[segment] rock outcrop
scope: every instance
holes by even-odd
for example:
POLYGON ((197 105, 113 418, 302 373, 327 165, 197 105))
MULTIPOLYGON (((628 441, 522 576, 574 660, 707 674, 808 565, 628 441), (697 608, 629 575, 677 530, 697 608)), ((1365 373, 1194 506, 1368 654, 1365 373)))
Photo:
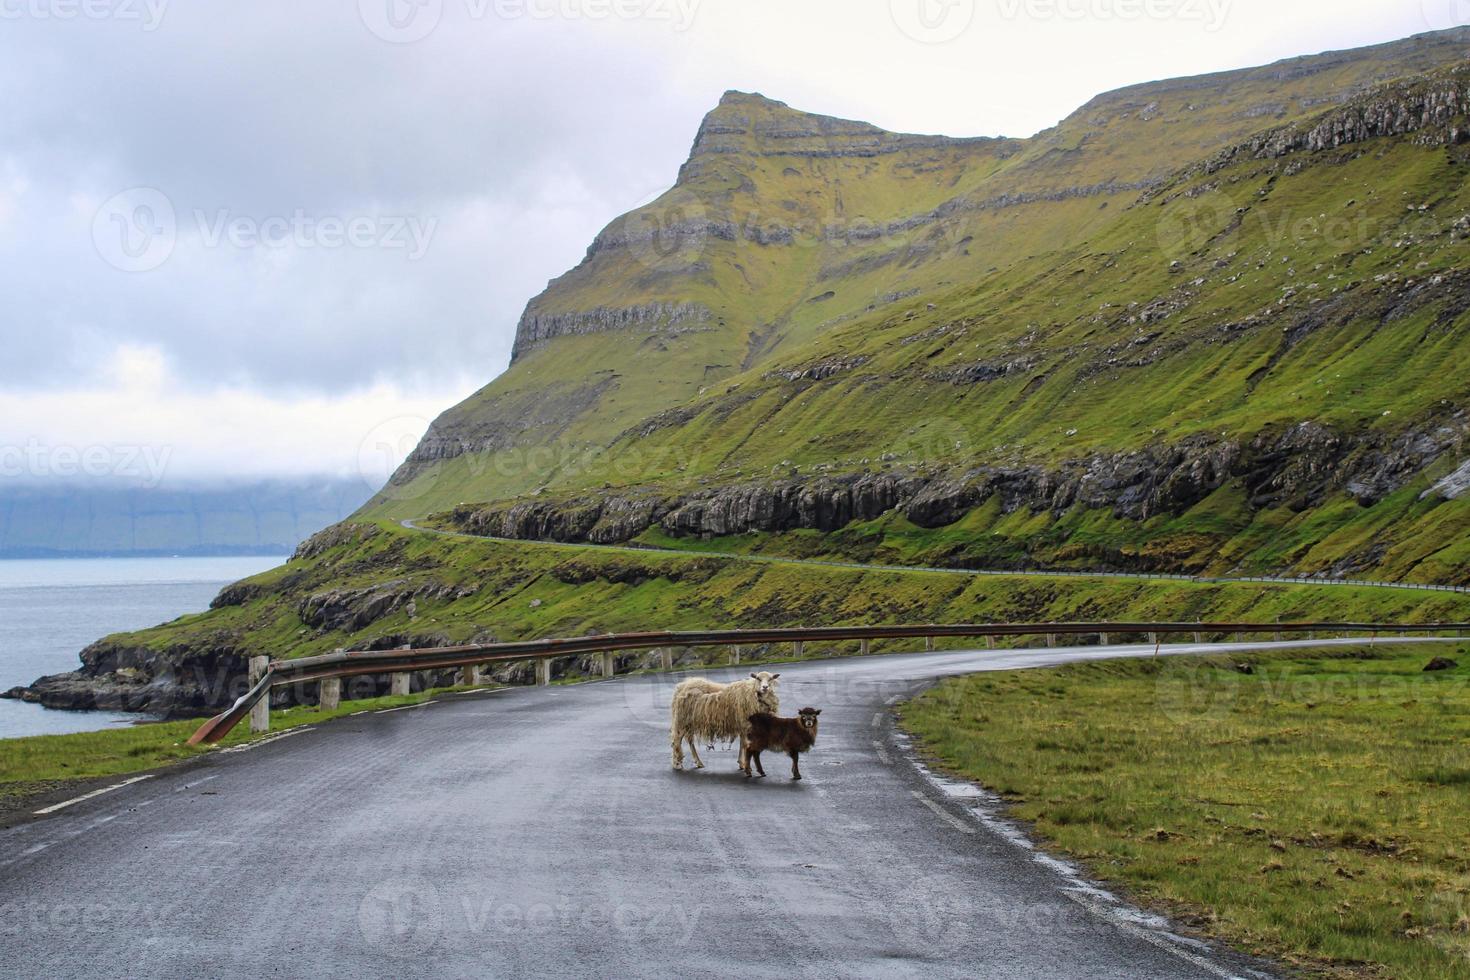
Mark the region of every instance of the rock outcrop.
POLYGON ((553 338, 621 330, 635 330, 676 333, 698 328, 711 319, 712 313, 706 306, 693 303, 665 303, 657 302, 616 309, 601 307, 587 311, 551 314, 538 312, 534 307, 528 307, 519 323, 512 355, 512 361, 553 338))
POLYGON ((1108 511, 1119 519, 1141 522, 1158 515, 1183 513, 1232 480, 1239 484, 1253 508, 1306 510, 1343 491, 1367 507, 1405 485, 1436 460, 1461 445, 1470 428, 1463 411, 1440 422, 1395 433, 1348 434, 1315 422, 1266 429, 1247 441, 1201 437, 1133 452, 1093 455, 1056 466, 983 466, 948 474, 890 471, 740 485, 681 494, 606 495, 460 507, 447 516, 454 527, 471 534, 517 539, 608 544, 624 542, 655 526, 672 535, 692 536, 809 530, 831 531, 895 511, 923 528, 950 526, 994 497, 1006 514, 1025 509, 1059 515, 1075 507, 1108 511))

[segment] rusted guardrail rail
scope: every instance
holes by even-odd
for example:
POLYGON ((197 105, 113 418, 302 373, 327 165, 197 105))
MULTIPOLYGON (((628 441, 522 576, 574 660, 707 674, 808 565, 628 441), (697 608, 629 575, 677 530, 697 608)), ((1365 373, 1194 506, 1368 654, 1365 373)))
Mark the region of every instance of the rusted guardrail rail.
POLYGON ((1189 634, 1199 643, 1207 635, 1270 634, 1277 642, 1287 635, 1330 633, 1342 636, 1465 633, 1470 623, 1381 624, 1347 623, 1060 623, 826 627, 604 634, 569 638, 384 651, 347 651, 286 661, 252 658, 249 690, 224 712, 204 723, 189 740, 189 745, 218 742, 249 714, 254 731, 268 729, 269 692, 276 687, 319 682, 322 706, 335 709, 339 701, 341 679, 366 675, 392 675, 392 693, 407 694, 412 671, 463 668, 467 684, 477 683, 479 666, 510 661, 536 661, 538 684, 549 684, 551 660, 600 652, 604 677, 615 674, 614 654, 625 651, 665 649, 664 669, 672 669, 670 648, 712 646, 743 647, 790 642, 799 658, 805 643, 858 643, 865 654, 873 640, 924 639, 926 651, 940 638, 986 638, 992 644, 997 637, 1045 636, 1049 647, 1065 636, 1098 636, 1105 646, 1111 637, 1147 634, 1149 643, 1158 643, 1163 636, 1189 634))

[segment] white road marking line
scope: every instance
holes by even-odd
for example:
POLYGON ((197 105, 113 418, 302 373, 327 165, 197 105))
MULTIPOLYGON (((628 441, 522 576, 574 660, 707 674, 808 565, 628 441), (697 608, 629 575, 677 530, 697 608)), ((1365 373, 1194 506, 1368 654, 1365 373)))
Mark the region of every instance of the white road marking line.
POLYGON ((961 832, 968 834, 977 834, 977 828, 957 817, 919 791, 910 791, 914 798, 961 832))
POLYGON ((1125 921, 1093 902, 1064 888, 1062 893, 1094 916, 1118 928, 1223 980, 1245 980, 1240 975, 1219 966, 1205 958, 1189 952, 1156 931, 1125 921))
POLYGON ((233 754, 248 751, 271 744, 290 737, 315 730, 314 726, 305 726, 300 728, 290 729, 254 742, 250 742, 220 750, 220 754, 233 754))
POLYGON ((902 694, 896 694, 889 698, 885 703, 887 706, 891 707, 897 704, 904 699, 906 695, 902 694))
MULTIPOLYGON (((1108 892, 1086 881, 1076 869, 1066 862, 1036 850, 1035 845, 1007 819, 990 814, 980 807, 966 809, 967 816, 1013 845, 1032 854, 1033 861, 1048 868, 1066 883, 1057 890, 1095 917, 1225 980, 1247 980, 1238 974, 1184 948, 1186 940, 1168 931, 1167 920, 1159 919, 1159 927, 1151 927, 1143 921, 1129 921, 1129 914, 1141 914, 1108 892)), ((919 791, 910 791, 914 797, 952 824, 959 825, 960 820, 919 791)), ((916 768, 927 782, 946 793, 946 781, 936 776, 925 766, 910 757, 906 760, 916 768)), ((976 832, 974 826, 966 822, 963 828, 971 833, 976 832)))
POLYGON ((879 742, 875 740, 872 743, 881 761, 885 765, 892 765, 892 761, 885 747, 879 742))
POLYGON ((415 704, 386 709, 379 709, 376 713, 381 714, 386 713, 390 713, 418 708, 426 707, 439 702, 436 699, 415 704))
POLYGON ((175 794, 187 791, 201 784, 212 780, 218 778, 219 774, 212 774, 191 781, 173 790, 175 794))
POLYGON ((72 799, 34 811, 34 815, 48 815, 71 806, 154 777, 150 774, 134 777, 113 785, 95 790, 72 799))

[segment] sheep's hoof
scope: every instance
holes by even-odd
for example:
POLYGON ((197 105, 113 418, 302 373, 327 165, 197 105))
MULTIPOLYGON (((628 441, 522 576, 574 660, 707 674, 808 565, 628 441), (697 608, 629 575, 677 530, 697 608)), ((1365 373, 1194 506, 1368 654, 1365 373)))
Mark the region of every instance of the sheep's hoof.
POLYGON ((801 775, 797 774, 792 777, 792 781, 798 781, 803 778, 801 775))

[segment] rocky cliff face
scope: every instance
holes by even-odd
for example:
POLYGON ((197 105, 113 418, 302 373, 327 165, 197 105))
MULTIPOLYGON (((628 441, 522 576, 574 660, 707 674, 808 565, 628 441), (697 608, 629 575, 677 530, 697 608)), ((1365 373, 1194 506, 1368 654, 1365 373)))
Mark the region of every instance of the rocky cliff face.
MULTIPOLYGON (((1159 515, 1184 513, 1230 481, 1238 481, 1253 508, 1310 509, 1335 492, 1346 491, 1366 508, 1399 489, 1434 462, 1462 450, 1470 422, 1462 410, 1430 424, 1396 433, 1352 436, 1312 422, 1265 430, 1247 442, 1201 438, 1136 452, 1089 456, 1057 466, 983 466, 945 475, 898 472, 867 473, 727 487, 674 496, 596 496, 455 509, 447 518, 456 529, 479 535, 517 539, 608 544, 626 542, 655 526, 675 536, 725 535, 802 530, 832 531, 895 511, 922 528, 950 526, 995 497, 1006 514, 1025 509, 1059 515, 1075 507, 1108 511, 1117 518, 1141 522, 1159 515)), ((1448 494, 1459 484, 1452 479, 1442 484, 1448 494)))
POLYGON ((712 319, 711 309, 699 304, 650 303, 619 309, 600 308, 582 312, 558 314, 539 314, 529 306, 518 325, 512 360, 554 338, 620 330, 658 331, 673 334, 700 329, 712 319))

